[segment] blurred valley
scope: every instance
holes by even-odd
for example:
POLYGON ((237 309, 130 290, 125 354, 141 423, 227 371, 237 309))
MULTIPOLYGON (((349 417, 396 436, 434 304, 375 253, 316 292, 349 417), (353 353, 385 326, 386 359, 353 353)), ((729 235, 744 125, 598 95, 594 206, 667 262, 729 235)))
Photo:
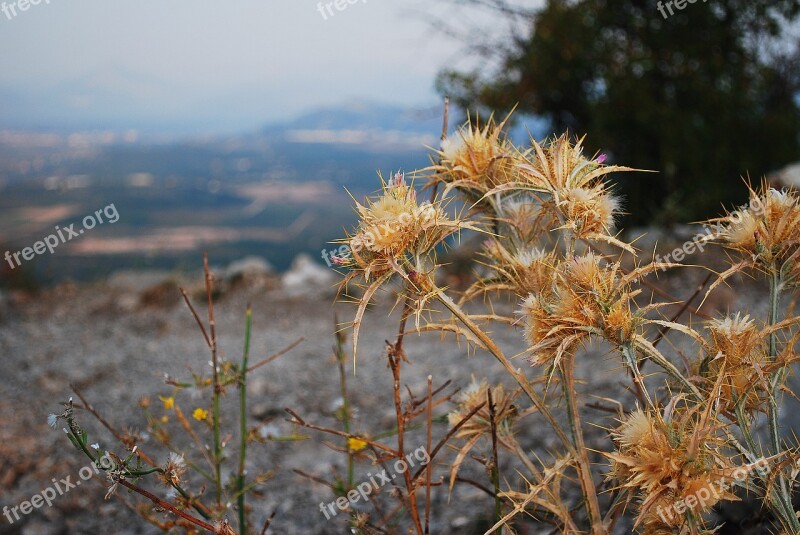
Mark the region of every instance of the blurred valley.
POLYGON ((13 269, 5 260, 0 268, 0 283, 7 285, 42 285, 65 279, 90 280, 118 269, 196 270, 205 250, 215 264, 222 264, 249 255, 265 257, 278 271, 286 269, 297 254, 305 252, 322 263, 320 252, 327 242, 342 236, 342 227, 350 227, 355 219, 348 191, 359 200, 379 188, 377 172, 411 171, 429 164, 427 146, 437 146, 441 123, 441 107, 412 110, 375 104, 360 103, 314 111, 288 122, 268 125, 259 131, 228 137, 177 138, 134 131, 46 132, 0 131, 0 253, 19 251, 54 232, 55 226, 80 228, 83 218, 113 203, 120 215, 117 223, 98 225, 84 234, 13 269))

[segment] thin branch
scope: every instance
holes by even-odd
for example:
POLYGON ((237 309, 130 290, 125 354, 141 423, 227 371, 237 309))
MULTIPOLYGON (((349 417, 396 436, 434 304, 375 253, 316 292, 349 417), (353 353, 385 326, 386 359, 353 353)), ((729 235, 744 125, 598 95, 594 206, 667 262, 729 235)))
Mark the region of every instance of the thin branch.
POLYGON ((213 533, 221 535, 225 533, 221 528, 217 528, 176 508, 167 502, 161 499, 157 496, 141 488, 122 479, 116 481, 123 486, 151 500, 155 505, 181 517, 195 525, 213 533))

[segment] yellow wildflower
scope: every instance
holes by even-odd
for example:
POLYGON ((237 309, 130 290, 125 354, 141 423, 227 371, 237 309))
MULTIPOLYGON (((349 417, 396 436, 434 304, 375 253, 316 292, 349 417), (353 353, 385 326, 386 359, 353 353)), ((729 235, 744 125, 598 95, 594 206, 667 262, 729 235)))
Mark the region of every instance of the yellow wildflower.
POLYGON ((352 452, 357 452, 362 450, 366 448, 368 444, 366 441, 357 437, 349 437, 347 441, 348 449, 352 452))

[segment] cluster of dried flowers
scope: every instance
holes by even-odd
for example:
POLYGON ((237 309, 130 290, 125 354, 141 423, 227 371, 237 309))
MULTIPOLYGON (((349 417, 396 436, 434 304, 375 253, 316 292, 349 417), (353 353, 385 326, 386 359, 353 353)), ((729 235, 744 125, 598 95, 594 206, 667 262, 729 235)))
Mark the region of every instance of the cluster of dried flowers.
MULTIPOLYGON (((420 202, 414 184, 399 173, 384 183, 377 197, 355 204, 360 223, 343 241, 350 253, 333 259, 343 270, 342 293, 360 287, 353 327, 353 362, 365 311, 378 289, 393 288, 403 303, 398 338, 385 346, 392 376, 396 419, 389 433, 356 432, 346 381, 344 334, 337 331, 336 355, 344 404, 336 416, 343 430, 315 425, 288 408, 292 425, 337 436, 348 459, 347 475, 330 484, 354 534, 393 533, 402 509, 412 518, 408 533, 430 533, 432 470, 445 451, 455 450, 448 486, 468 482, 492 496, 496 522, 487 532, 515 533, 515 526, 528 517, 554 525, 560 532, 608 535, 628 516, 633 529, 648 535, 696 535, 716 532, 713 510, 720 502, 740 499, 744 492, 762 501, 780 533, 800 534, 800 523, 792 501, 800 447, 781 435, 778 412, 789 367, 795 360, 799 320, 781 303, 800 283, 800 198, 795 192, 748 186, 750 203, 714 220, 714 231, 702 239, 727 249, 728 268, 718 274, 705 295, 738 273, 765 278, 769 284, 768 314, 760 319, 755 311, 734 311, 722 317, 709 317, 689 307, 692 297, 667 320, 665 310, 676 301, 647 280, 648 275, 680 265, 646 260, 614 230, 621 204, 608 181, 610 173, 634 170, 605 163, 606 156, 585 157, 583 142, 564 135, 519 148, 504 135, 505 122, 469 123, 443 142, 430 167, 418 173, 431 191, 430 201, 420 202), (493 356, 508 376, 509 385, 477 380, 459 395, 443 393, 448 382, 435 389, 430 375, 424 400, 409 387, 404 403, 400 369, 409 359, 403 345, 407 319, 414 315, 418 332, 451 333, 466 340, 476 352, 493 356), (408 459, 408 430, 426 428, 426 466, 404 472, 390 493, 401 503, 388 515, 370 498, 377 515, 344 504, 356 490, 355 461, 368 459, 373 465, 408 459), (592 381, 575 373, 585 345, 596 342, 607 350, 632 388, 615 398, 617 421, 591 419, 584 406, 592 381), (460 295, 439 285, 437 255, 462 230, 484 236, 474 280, 460 295), (495 323, 515 326, 527 344, 527 370, 514 366, 490 332, 495 323), (548 425, 558 445, 539 452, 521 444, 522 429, 548 425), (451 400, 456 406, 447 416, 448 430, 433 448, 433 409, 451 400), (658 346, 669 331, 688 338, 696 353, 662 353, 658 346), (485 465, 489 486, 458 476, 468 458, 485 465), (501 473, 500 453, 518 459, 517 470, 501 473), (495 306, 499 297, 509 297, 517 310, 495 306), (586 430, 609 427, 602 437, 586 437, 586 430), (425 493, 424 515, 416 501, 425 493), (642 373, 647 361, 658 367, 642 373), (680 322, 687 309, 694 317, 680 322)), ((92 443, 76 422, 71 400, 62 414, 47 418, 53 428, 63 418, 70 441, 94 462, 108 455, 115 463, 107 470, 110 497, 121 485, 154 503, 141 514, 164 531, 176 528, 232 535, 226 516, 236 511, 240 535, 248 533, 249 511, 244 498, 271 475, 246 476, 247 445, 261 435, 246 425, 247 374, 292 348, 249 366, 250 313, 246 317, 244 355, 239 365, 218 357, 211 278, 206 261, 207 329, 184 294, 211 353, 212 376, 196 375, 185 384, 166 378, 174 393, 164 398, 160 419, 151 413, 149 400, 143 401, 151 435, 171 452, 164 463, 155 462, 140 449, 138 435, 113 429, 77 390, 83 407, 97 418, 129 452, 125 459, 92 443), (238 469, 224 478, 229 438, 221 432, 220 402, 227 388, 239 390, 238 469), (181 428, 204 457, 192 462, 173 444, 169 429, 181 428), (189 420, 175 400, 184 392, 211 397, 207 403, 195 403, 189 420), (147 475, 155 475, 168 490, 163 498, 138 486, 147 475), (207 484, 210 504, 202 503, 207 484)), ((318 483, 326 480, 297 471, 318 483)))
POLYGON ((785 533, 800 533, 800 523, 792 506, 795 450, 779 436, 778 406, 789 364, 795 360, 796 317, 781 318, 781 297, 796 285, 800 269, 800 199, 794 191, 778 191, 763 183, 758 190, 749 187, 750 204, 713 221, 716 230, 704 239, 730 249, 730 268, 719 274, 707 293, 736 273, 764 274, 770 284, 770 315, 761 322, 742 311, 722 317, 705 317, 703 329, 694 320, 679 322, 683 310, 668 320, 661 311, 671 303, 657 297, 646 276, 658 270, 677 268, 675 263, 642 262, 634 246, 616 235, 615 220, 621 205, 607 179, 610 173, 634 169, 605 164, 606 156, 585 157, 582 142, 564 135, 518 148, 503 134, 506 124, 490 121, 483 125, 469 123, 444 141, 431 166, 419 173, 433 192, 430 203, 417 204, 413 189, 398 176, 374 202, 356 207, 362 219, 349 244, 387 222, 390 230, 345 264, 350 269, 342 286, 359 281, 364 286, 354 324, 354 349, 365 308, 376 291, 396 275, 408 310, 417 313, 417 330, 453 332, 496 357, 520 388, 476 382, 462 397, 450 417, 451 425, 473 414, 453 437, 462 441, 451 472, 451 485, 467 453, 483 438, 514 453, 528 469, 526 489, 496 493, 502 504, 494 530, 512 526, 516 515, 527 513, 556 524, 565 532, 608 533, 632 505, 635 529, 648 534, 705 533, 712 529, 710 512, 721 501, 738 499, 744 491, 761 498, 785 533), (620 409, 619 424, 599 447, 609 464, 603 470, 591 464, 583 433, 590 422, 579 411, 583 397, 575 376, 575 361, 589 340, 599 340, 619 358, 633 384, 634 404, 620 409), (452 233, 467 229, 487 234, 474 283, 455 301, 436 283, 437 251, 452 233), (514 438, 523 416, 541 415, 562 441, 563 452, 540 452, 532 459, 514 438), (520 326, 528 345, 529 373, 514 368, 486 328, 493 321, 520 326), (696 358, 682 361, 657 349, 666 331, 687 335, 697 349, 696 358), (561 482, 572 474, 581 485, 584 507, 568 501, 561 482), (502 315, 495 310, 492 299, 506 293, 519 303, 519 313, 502 315), (430 300, 439 300, 450 318, 439 322, 423 308, 430 300), (480 300, 490 311, 481 314, 467 313, 464 304, 480 300), (467 208, 449 216, 444 206, 454 198, 467 208), (660 366, 646 378, 640 368, 646 360, 660 366), (770 431, 762 442, 755 428, 765 420, 770 431), (495 392, 492 410, 484 406, 488 390, 495 392), (608 492, 599 494, 596 485, 605 476, 608 492), (563 386, 561 396, 550 392, 554 381, 563 386), (556 418, 557 405, 563 405, 566 415, 556 418), (408 214, 405 224, 399 224, 400 214, 408 214))

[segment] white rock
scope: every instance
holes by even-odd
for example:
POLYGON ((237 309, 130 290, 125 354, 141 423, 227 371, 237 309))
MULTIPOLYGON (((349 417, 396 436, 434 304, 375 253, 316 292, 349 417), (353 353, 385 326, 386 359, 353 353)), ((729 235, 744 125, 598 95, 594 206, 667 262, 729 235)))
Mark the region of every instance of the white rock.
POLYGON ((282 286, 287 295, 291 296, 312 295, 317 295, 331 289, 335 280, 335 274, 329 269, 313 261, 309 255, 305 254, 300 254, 295 258, 289 271, 284 274, 282 278, 282 286))
POLYGON ((245 278, 265 276, 270 274, 274 271, 272 266, 263 258, 255 256, 249 256, 233 262, 225 269, 224 276, 228 281, 239 278, 245 278))

